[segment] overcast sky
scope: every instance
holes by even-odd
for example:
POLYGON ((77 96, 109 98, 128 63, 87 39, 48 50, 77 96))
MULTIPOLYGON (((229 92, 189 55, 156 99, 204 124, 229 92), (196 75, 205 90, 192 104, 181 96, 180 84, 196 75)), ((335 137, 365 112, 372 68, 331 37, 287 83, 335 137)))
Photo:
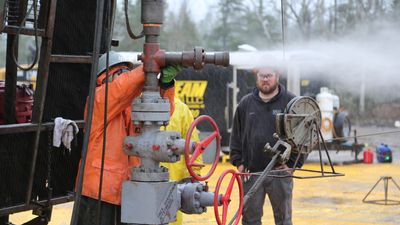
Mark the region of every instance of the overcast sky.
POLYGON ((197 22, 203 19, 209 9, 210 10, 213 6, 215 7, 216 2, 215 0, 166 0, 166 3, 167 1, 169 7, 168 10, 170 10, 176 13, 178 12, 182 2, 187 1, 188 3, 189 9, 193 19, 197 22))

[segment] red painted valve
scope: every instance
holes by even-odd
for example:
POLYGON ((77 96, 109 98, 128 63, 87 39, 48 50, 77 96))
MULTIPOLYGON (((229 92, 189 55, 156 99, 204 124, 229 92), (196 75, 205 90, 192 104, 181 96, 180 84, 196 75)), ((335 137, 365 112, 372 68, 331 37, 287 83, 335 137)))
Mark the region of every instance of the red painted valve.
POLYGON ((234 219, 233 225, 237 225, 239 222, 242 214, 243 206, 243 196, 244 194, 242 181, 238 173, 232 169, 224 171, 219 178, 218 183, 217 181, 216 188, 214 194, 214 211, 216 219, 218 225, 226 225, 227 221, 228 207, 230 203, 231 199, 232 190, 235 182, 237 183, 239 191, 239 206, 234 219), (219 193, 222 182, 226 175, 232 174, 230 181, 225 194, 222 195, 222 198, 220 198, 219 193), (222 205, 222 221, 219 215, 219 211, 218 209, 219 205, 222 205))
POLYGON ((185 159, 187 168, 190 174, 195 180, 200 181, 204 181, 208 179, 214 172, 220 157, 220 146, 221 138, 218 127, 214 120, 210 116, 204 115, 197 117, 191 125, 188 132, 186 136, 185 149, 184 148, 185 154, 185 159), (210 170, 205 176, 201 176, 197 174, 193 171, 193 167, 204 167, 204 164, 199 164, 195 162, 198 157, 203 154, 208 146, 216 138, 216 152, 214 161, 210 170), (212 126, 214 130, 209 136, 197 143, 192 154, 190 151, 190 139, 194 130, 199 123, 204 120, 208 121, 212 126))

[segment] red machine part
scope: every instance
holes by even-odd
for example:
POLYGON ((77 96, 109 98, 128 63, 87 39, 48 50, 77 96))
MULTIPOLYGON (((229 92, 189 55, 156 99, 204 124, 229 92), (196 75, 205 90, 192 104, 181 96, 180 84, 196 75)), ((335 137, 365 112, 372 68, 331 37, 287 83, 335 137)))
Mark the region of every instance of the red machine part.
MULTIPOLYGON (((26 123, 31 122, 32 115, 33 101, 33 93, 34 93, 33 89, 31 85, 19 84, 17 84, 15 108, 15 114, 16 112, 15 118, 17 123, 26 123)), ((0 125, 5 123, 4 119, 5 109, 4 110, 5 104, 5 83, 4 81, 0 81, 0 125)))
POLYGON ((191 125, 188 132, 186 136, 185 149, 184 147, 185 155, 185 159, 187 168, 190 174, 195 180, 200 181, 204 181, 208 179, 214 172, 219 160, 220 154, 220 146, 221 138, 218 127, 215 121, 209 116, 205 115, 202 115, 197 118, 194 121, 191 125), (215 138, 216 140, 216 151, 215 158, 213 162, 212 166, 208 173, 204 176, 200 176, 193 171, 193 167, 204 167, 204 164, 199 164, 194 161, 203 154, 205 150, 208 146, 215 138), (212 126, 214 130, 210 135, 195 145, 195 149, 191 155, 190 150, 190 139, 194 130, 199 123, 204 120, 209 122, 212 126))
POLYGON ((238 173, 232 169, 229 169, 224 171, 219 178, 218 183, 217 181, 216 188, 214 194, 214 211, 216 220, 218 224, 219 225, 224 225, 227 223, 227 219, 228 207, 230 203, 230 199, 235 181, 237 183, 239 191, 239 206, 236 214, 235 215, 236 217, 233 223, 233 225, 237 225, 239 222, 242 214, 243 206, 243 198, 244 194, 242 181, 238 173), (225 194, 223 195, 221 200, 222 206, 222 221, 219 215, 219 209, 218 211, 219 201, 219 193, 223 179, 229 174, 233 175, 232 176, 231 178, 225 194))

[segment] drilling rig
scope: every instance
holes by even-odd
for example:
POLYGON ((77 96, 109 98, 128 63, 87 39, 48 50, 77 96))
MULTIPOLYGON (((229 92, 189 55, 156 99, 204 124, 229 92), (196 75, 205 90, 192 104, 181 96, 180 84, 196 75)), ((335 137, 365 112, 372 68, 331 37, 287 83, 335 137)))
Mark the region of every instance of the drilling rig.
MULTIPOLYGON (((0 225, 9 225, 9 214, 33 209, 36 218, 26 223, 32 225, 38 224, 45 225, 50 221, 53 205, 75 200, 75 204, 79 205, 79 188, 75 189, 75 181, 81 157, 83 169, 90 131, 90 122, 82 120, 87 96, 89 100, 88 109, 92 107, 99 54, 109 51, 111 26, 104 26, 104 21, 111 21, 113 9, 117 1, 93 0, 82 1, 78 0, 7 0, 0 3, 0 30, 7 35, 5 98, 5 125, 0 125, 0 148, 4 153, 0 159, 0 176, 2 180, 0 187, 0 225), (18 40, 20 35, 35 36, 36 56, 31 65, 39 64, 33 106, 32 121, 28 123, 16 124, 15 117, 15 93, 18 67, 23 70, 18 60, 18 40), (85 135, 81 132, 74 138, 77 142, 70 151, 52 146, 53 119, 60 116, 74 120, 80 128, 85 128, 85 135)), ((160 126, 168 123, 170 116, 170 102, 160 96, 157 76, 164 67, 171 65, 181 65, 199 70, 206 64, 229 66, 229 54, 225 52, 206 53, 201 47, 195 47, 192 51, 174 52, 167 52, 161 49, 158 41, 163 21, 164 0, 141 0, 141 20, 144 30, 134 38, 144 38, 143 52, 137 58, 142 61, 145 75, 145 83, 142 95, 132 102, 132 123, 141 127, 140 136, 126 136, 124 143, 124 152, 128 155, 141 157, 141 166, 132 169, 131 178, 123 183, 121 222, 133 224, 167 224, 174 221, 177 210, 190 214, 203 214, 208 207, 213 207, 217 224, 222 225, 228 224, 227 211, 232 199, 231 194, 236 183, 239 190, 239 206, 235 217, 230 224, 239 224, 243 203, 243 191, 240 176, 233 170, 224 171, 220 176, 214 192, 209 191, 207 184, 202 183, 212 176, 218 162, 221 139, 217 125, 210 116, 199 116, 192 125, 186 137, 181 137, 179 133, 159 130, 160 126), (187 168, 192 178, 179 182, 170 181, 168 170, 160 166, 160 162, 175 162, 185 156, 187 168), (196 174, 192 169, 201 166, 194 161, 207 150, 214 139, 216 144, 215 158, 210 170, 203 176, 196 174), (209 136, 197 143, 191 142, 190 137, 196 126, 203 121, 211 124, 214 130, 209 136), (225 193, 221 195, 221 182, 230 175, 230 181, 225 193), (222 219, 219 209, 222 205, 222 219)), ((289 125, 279 125, 282 129, 278 134, 279 144, 284 146, 286 150, 277 152, 277 148, 266 147, 265 151, 271 152, 284 160, 294 145, 315 139, 316 134, 312 132, 298 132, 296 127, 314 124, 313 128, 320 126, 317 108, 314 103, 306 99, 300 99, 288 108, 295 108, 299 105, 306 106, 277 118, 289 125), (312 135, 309 139, 301 135, 312 135), (293 143, 285 143, 289 138, 293 143)), ((77 183, 82 183, 82 171, 78 176, 77 183)))
MULTIPOLYGON (((90 133, 90 123, 82 120, 86 98, 93 96, 95 76, 99 55, 109 51, 111 29, 107 25, 111 19, 117 1, 93 0, 86 1, 38 0, 6 0, 0 2, 0 30, 7 35, 6 72, 4 114, 5 125, 0 126, 1 147, 5 153, 1 160, 1 176, 4 182, 1 186, 0 203, 0 224, 9 224, 9 214, 33 209, 37 217, 25 224, 46 224, 51 220, 52 205, 78 200, 74 187, 81 150, 83 160, 89 139, 81 133, 74 139, 78 142, 68 151, 51 146, 54 118, 60 116, 74 120, 80 128, 85 128, 86 133, 90 133), (15 124, 15 93, 18 69, 28 70, 37 67, 37 78, 31 119, 29 123, 15 124), (30 66, 25 68, 20 64, 19 50, 24 48, 18 43, 20 36, 30 36, 35 38, 36 55, 30 66)), ((137 57, 144 63, 145 83, 142 96, 133 102, 132 123, 142 126, 141 135, 137 137, 127 137, 124 146, 126 154, 142 157, 142 166, 132 169, 132 179, 124 183, 123 220, 130 223, 155 224, 166 224, 175 220, 176 211, 180 210, 189 213, 203 213, 209 205, 216 207, 223 205, 225 211, 230 201, 230 192, 224 195, 209 192, 206 184, 200 182, 209 178, 214 171, 219 158, 217 153, 211 170, 203 177, 194 173, 192 168, 203 165, 194 164, 194 160, 202 154, 213 139, 219 146, 220 140, 218 128, 210 117, 202 117, 195 121, 192 129, 200 122, 205 120, 212 124, 215 130, 209 137, 198 143, 191 142, 189 138, 184 139, 176 132, 159 131, 159 127, 168 123, 170 115, 170 106, 169 101, 160 97, 157 76, 162 68, 171 65, 181 65, 199 70, 206 64, 229 66, 229 53, 207 53, 198 46, 191 51, 175 52, 166 52, 160 49, 160 45, 158 40, 163 22, 164 0, 142 0, 142 17, 143 31, 140 36, 145 38, 143 53, 137 57), (169 175, 166 169, 159 166, 159 162, 176 162, 183 154, 193 177, 190 181, 179 183, 169 181, 169 175), (145 214, 131 214, 132 210, 136 212, 137 202, 148 206, 145 214)), ((227 173, 223 176, 230 175, 239 183, 240 179, 233 173, 227 173)))

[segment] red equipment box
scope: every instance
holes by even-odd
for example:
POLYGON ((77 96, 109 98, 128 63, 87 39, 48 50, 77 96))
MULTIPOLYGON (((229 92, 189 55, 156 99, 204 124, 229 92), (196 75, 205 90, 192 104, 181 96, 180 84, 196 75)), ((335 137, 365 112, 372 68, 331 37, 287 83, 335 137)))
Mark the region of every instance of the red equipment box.
MULTIPOLYGON (((16 96, 16 105, 15 103, 16 119, 17 123, 24 123, 31 122, 33 102, 33 86, 31 85, 22 84, 18 83, 17 85, 16 96)), ((0 124, 4 124, 5 123, 4 119, 5 111, 5 81, 0 81, 0 124)))

